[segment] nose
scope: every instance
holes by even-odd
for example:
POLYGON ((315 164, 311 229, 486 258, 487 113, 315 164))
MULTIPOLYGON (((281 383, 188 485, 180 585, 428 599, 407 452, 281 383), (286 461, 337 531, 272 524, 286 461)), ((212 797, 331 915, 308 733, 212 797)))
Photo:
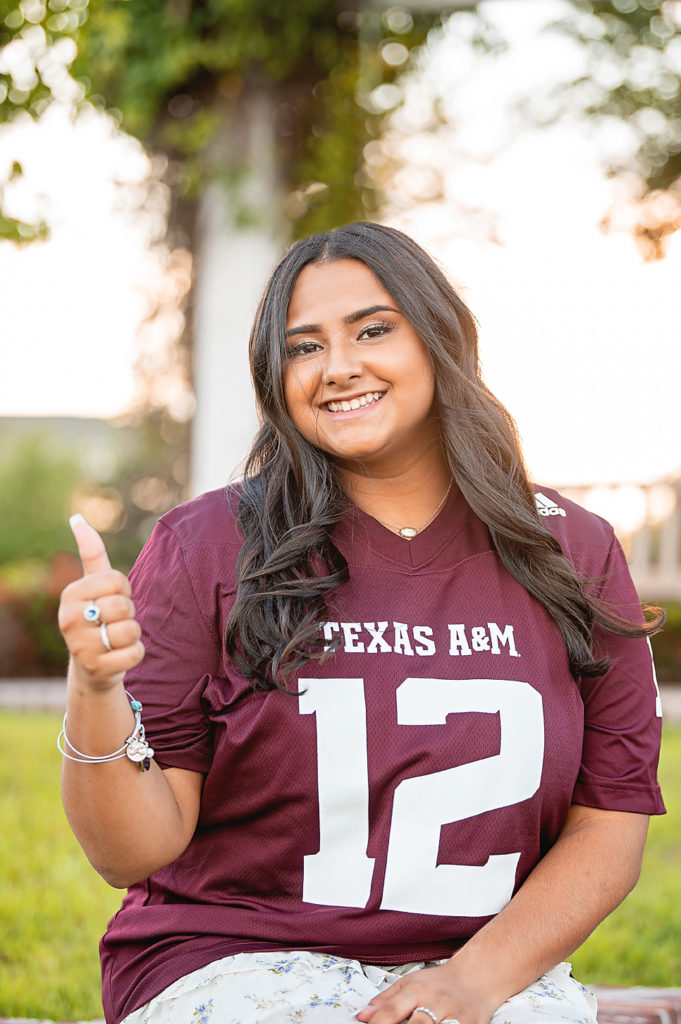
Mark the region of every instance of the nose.
POLYGON ((335 385, 343 386, 362 375, 363 367, 359 352, 352 342, 346 338, 335 338, 327 348, 326 357, 323 373, 324 385, 335 385))

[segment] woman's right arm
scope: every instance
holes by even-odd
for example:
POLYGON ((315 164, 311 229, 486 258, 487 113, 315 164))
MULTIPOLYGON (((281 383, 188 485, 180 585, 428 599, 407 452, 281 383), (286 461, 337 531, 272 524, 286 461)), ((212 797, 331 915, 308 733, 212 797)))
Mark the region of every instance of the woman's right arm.
MULTIPOLYGON (((125 756, 115 761, 91 764, 63 759, 62 790, 65 810, 72 829, 92 865, 112 886, 125 888, 172 862, 184 851, 194 832, 198 818, 203 774, 173 767, 163 772, 153 760, 147 773, 125 756)), ((120 749, 133 730, 135 718, 123 685, 124 673, 141 662, 144 652, 126 575, 112 569, 101 537, 80 517, 72 523, 84 571, 83 578, 69 585, 63 592, 59 612, 59 624, 70 652, 67 693, 67 729, 69 744, 90 756, 104 756, 120 749), (89 601, 97 602, 113 649, 107 652, 98 627, 84 619, 84 609, 89 601)))

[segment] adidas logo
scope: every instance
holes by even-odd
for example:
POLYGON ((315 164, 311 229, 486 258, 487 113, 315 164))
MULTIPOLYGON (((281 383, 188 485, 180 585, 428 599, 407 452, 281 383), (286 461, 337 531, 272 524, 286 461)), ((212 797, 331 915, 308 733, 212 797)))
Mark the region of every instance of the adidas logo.
POLYGON ((566 518, 566 511, 546 496, 540 492, 535 493, 535 499, 538 513, 543 516, 554 516, 559 515, 566 518))

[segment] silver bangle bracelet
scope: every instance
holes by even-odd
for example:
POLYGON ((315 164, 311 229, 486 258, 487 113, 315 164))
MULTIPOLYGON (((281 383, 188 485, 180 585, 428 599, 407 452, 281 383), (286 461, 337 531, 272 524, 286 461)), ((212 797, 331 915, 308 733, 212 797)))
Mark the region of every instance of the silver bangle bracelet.
POLYGON ((62 756, 77 763, 94 764, 111 762, 126 757, 131 761, 139 764, 142 771, 149 770, 151 759, 154 755, 154 750, 146 741, 144 725, 141 720, 142 703, 137 700, 126 690, 125 692, 129 699, 135 716, 135 726, 132 733, 121 747, 109 754, 100 756, 92 756, 79 751, 69 740, 66 730, 67 714, 63 717, 62 729, 57 738, 57 746, 62 756), (67 751, 67 747, 73 754, 67 751))

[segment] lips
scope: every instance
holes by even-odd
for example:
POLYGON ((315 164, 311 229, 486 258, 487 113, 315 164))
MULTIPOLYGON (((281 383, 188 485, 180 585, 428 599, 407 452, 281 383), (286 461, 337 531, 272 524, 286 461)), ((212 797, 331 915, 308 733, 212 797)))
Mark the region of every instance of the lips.
POLYGON ((348 412, 353 411, 376 404, 383 396, 384 392, 369 392, 348 400, 332 401, 325 403, 327 410, 332 413, 348 412))

